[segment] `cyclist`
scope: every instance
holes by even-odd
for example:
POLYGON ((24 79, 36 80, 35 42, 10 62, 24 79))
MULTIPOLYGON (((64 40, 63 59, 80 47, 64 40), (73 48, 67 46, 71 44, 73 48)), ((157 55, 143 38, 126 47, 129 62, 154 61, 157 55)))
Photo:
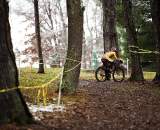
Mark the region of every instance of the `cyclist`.
POLYGON ((107 67, 106 68, 107 81, 108 80, 110 80, 110 67, 116 59, 118 59, 119 56, 118 51, 114 46, 113 48, 112 46, 111 51, 105 52, 101 59, 101 60, 103 64, 103 66, 107 67))

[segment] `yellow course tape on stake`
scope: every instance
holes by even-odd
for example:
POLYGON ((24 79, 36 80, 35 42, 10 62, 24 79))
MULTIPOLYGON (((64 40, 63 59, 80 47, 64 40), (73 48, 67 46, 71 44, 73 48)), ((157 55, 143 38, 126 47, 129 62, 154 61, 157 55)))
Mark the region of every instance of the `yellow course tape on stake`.
MULTIPOLYGON (((18 89, 39 89, 37 94, 36 101, 37 99, 37 104, 41 103, 40 102, 40 96, 42 92, 43 101, 43 105, 46 106, 47 104, 47 94, 49 85, 59 77, 61 76, 61 82, 62 82, 63 69, 62 68, 62 73, 60 73, 57 75, 52 79, 48 82, 42 85, 30 87, 26 87, 22 86, 10 88, 5 89, 1 89, 0 92, 1 93, 3 93, 11 91, 18 89)), ((80 61, 68 58, 66 59, 76 62, 77 62, 79 63, 72 68, 68 70, 67 70, 63 72, 67 73, 77 68, 81 63, 80 61)), ((59 91, 58 104, 59 106, 60 104, 60 100, 61 90, 59 91)), ((60 82, 60 87, 61 85, 61 84, 60 82)), ((62 88, 58 88, 60 89, 62 88)))
POLYGON ((36 98, 37 104, 41 103, 40 102, 40 96, 42 92, 43 101, 43 105, 46 106, 47 104, 47 98, 48 88, 51 83, 61 75, 57 75, 56 77, 47 83, 42 85, 41 88, 38 89, 37 97, 36 98))
POLYGON ((140 48, 137 46, 129 46, 129 48, 140 48))
POLYGON ((71 71, 77 68, 81 63, 78 63, 77 65, 72 68, 68 70, 64 71, 66 73, 71 71))
MULTIPOLYGON (((11 91, 18 89, 38 89, 37 97, 36 98, 37 104, 41 103, 40 102, 40 96, 42 93, 43 101, 43 105, 46 106, 47 104, 47 94, 49 85, 55 80, 59 77, 61 76, 61 83, 62 81, 63 70, 62 68, 62 73, 59 74, 53 78, 53 79, 46 83, 42 85, 38 86, 26 87, 22 86, 10 88, 5 89, 1 89, 0 92, 1 93, 3 93, 11 91)), ((66 59, 76 62, 77 62, 79 63, 72 68, 68 70, 64 71, 64 73, 67 73, 77 68, 81 63, 81 61, 76 60, 68 58, 66 59)), ((58 100, 58 105, 60 105, 60 101, 61 89, 59 95, 58 100)), ((62 88, 58 88, 60 89, 62 88)))
POLYGON ((69 58, 65 58, 68 60, 80 63, 82 61, 80 61, 73 59, 69 58))
POLYGON ((153 51, 142 49, 137 46, 129 46, 129 48, 135 48, 139 50, 137 51, 128 50, 132 53, 136 53, 143 54, 152 54, 150 53, 154 54, 158 54, 159 56, 160 52, 156 51, 153 51))
POLYGON ((60 79, 59 89, 58 96, 58 100, 57 105, 60 106, 61 98, 61 93, 62 81, 64 68, 63 66, 60 79))
MULTIPOLYGON (((29 87, 21 86, 11 88, 3 89, 0 90, 0 93, 4 93, 10 91, 12 91, 18 89, 35 89, 46 88, 47 87, 48 88, 51 83, 59 77, 60 77, 61 74, 57 74, 59 75, 56 75, 53 79, 46 83, 42 85, 29 87)), ((64 72, 67 73, 71 71, 78 67, 81 63, 80 61, 68 58, 67 59, 77 62, 80 62, 72 68, 64 72)))
POLYGON ((38 86, 27 87, 23 86, 15 87, 14 88, 2 89, 1 88, 0 93, 2 93, 14 90, 19 89, 36 89, 46 87, 50 86, 48 85, 50 84, 60 76, 60 74, 58 75, 54 78, 48 82, 42 85, 38 86))

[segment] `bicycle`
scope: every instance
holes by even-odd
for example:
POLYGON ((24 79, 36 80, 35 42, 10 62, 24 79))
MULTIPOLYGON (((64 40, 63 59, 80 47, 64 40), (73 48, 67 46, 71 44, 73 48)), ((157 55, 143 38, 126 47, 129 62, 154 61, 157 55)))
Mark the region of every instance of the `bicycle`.
POLYGON ((123 61, 118 59, 118 60, 113 61, 113 63, 110 63, 107 67, 103 66, 104 65, 98 67, 95 72, 95 77, 97 81, 102 82, 107 81, 105 80, 110 80, 112 75, 113 80, 116 82, 122 82, 125 78, 125 68, 123 64, 123 61))

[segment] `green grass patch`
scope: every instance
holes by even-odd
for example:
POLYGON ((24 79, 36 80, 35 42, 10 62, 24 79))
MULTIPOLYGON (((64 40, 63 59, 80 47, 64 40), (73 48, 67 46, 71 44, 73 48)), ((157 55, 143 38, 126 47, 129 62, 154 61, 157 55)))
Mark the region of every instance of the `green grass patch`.
MULTIPOLYGON (((93 70, 88 70, 90 71, 86 70, 81 70, 80 77, 80 79, 90 80, 93 79, 91 80, 95 79, 95 71, 93 70)), ((151 80, 155 77, 156 73, 154 72, 150 72, 144 71, 143 74, 144 74, 144 78, 147 80, 151 80)), ((127 76, 126 74, 126 77, 127 78, 130 78, 128 77, 127 76)))
MULTIPOLYGON (((51 68, 45 69, 45 74, 37 74, 37 69, 33 68, 32 70, 29 68, 23 68, 22 70, 21 68, 20 81, 20 86, 27 86, 25 87, 33 86, 37 86, 42 85, 48 82, 53 79, 58 75, 61 73, 61 68, 51 68)), ((92 70, 81 70, 80 77, 80 79, 91 80, 95 79, 95 72, 92 70)), ((144 74, 144 78, 148 80, 152 80, 154 78, 155 74, 155 72, 143 72, 144 74)))
POLYGON ((22 68, 21 71, 19 80, 20 82, 20 86, 24 88, 22 89, 21 90, 26 100, 33 103, 37 103, 37 99, 41 101, 39 102, 43 102, 43 93, 42 88, 36 88, 38 85, 38 87, 42 87, 42 85, 47 85, 44 87, 47 87, 47 101, 48 101, 54 97, 53 94, 57 88, 57 86, 59 82, 60 78, 56 76, 59 75, 61 73, 61 69, 57 68, 55 68, 45 69, 45 73, 43 74, 41 74, 37 73, 37 69, 33 68, 34 69, 26 68, 22 68), (34 89, 24 89, 26 88, 24 87, 30 87, 34 89), (38 96, 38 91, 42 91, 41 92, 38 99, 38 96), (53 81, 51 80, 56 79, 53 81))
MULTIPOLYGON (((25 87, 30 87, 32 88, 36 86, 40 86, 39 87, 47 83, 49 83, 50 84, 46 86, 47 88, 47 93, 46 97, 47 102, 53 102, 53 98, 57 98, 58 94, 54 92, 57 90, 58 85, 60 81, 60 77, 55 79, 54 81, 50 83, 50 81, 51 81, 61 73, 62 69, 60 68, 51 68, 45 69, 45 73, 43 74, 41 74, 37 73, 37 69, 33 68, 34 69, 26 68, 22 68, 21 71, 19 81, 20 79, 20 86, 25 87)), ((21 90, 26 100, 26 101, 31 102, 37 104, 37 99, 41 102, 45 101, 43 99, 43 97, 42 88, 27 89, 23 88, 21 90), (41 92, 38 99, 38 96, 38 91, 42 91, 41 92)), ((65 96, 62 98, 63 102, 65 103, 68 101, 76 102, 79 97, 84 100, 82 95, 76 94, 77 95, 65 96)), ((84 79, 92 79, 94 78, 94 74, 95 73, 91 72, 82 71, 81 74, 81 78, 84 79)))
POLYGON ((20 79, 20 86, 24 86, 28 87, 33 86, 37 86, 42 85, 48 82, 53 79, 58 75, 60 74, 60 70, 62 69, 53 68, 47 69, 45 69, 45 74, 39 74, 37 73, 37 69, 33 68, 32 70, 28 68, 23 68, 22 70, 21 68, 20 79))
POLYGON ((156 74, 155 72, 145 72, 147 71, 143 72, 144 76, 144 77, 146 80, 150 80, 154 79, 154 78, 156 74))
POLYGON ((80 79, 88 80, 92 80, 95 79, 95 74, 94 70, 81 70, 80 77, 80 79))
MULTIPOLYGON (((56 76, 60 74, 62 69, 60 68, 51 68, 45 69, 45 74, 39 74, 37 73, 37 69, 33 68, 34 69, 26 68, 22 68, 21 71, 19 81, 20 79, 20 86, 30 87, 35 86, 39 86, 44 84, 50 81, 56 77, 56 76)), ((82 70, 80 74, 80 79, 90 80, 91 79, 95 79, 95 76, 94 71, 82 70)), ((59 77, 58 79, 55 79, 59 81, 59 77)))
MULTIPOLYGON (((56 95, 55 90, 57 90, 58 85, 60 81, 60 77, 55 79, 53 82, 49 82, 52 81, 58 75, 60 75, 62 69, 60 68, 53 68, 45 69, 45 74, 38 74, 36 69, 33 68, 32 70, 29 68, 23 68, 22 70, 21 68, 20 79, 20 86, 27 87, 32 87, 30 88, 37 86, 41 86, 47 83, 49 83, 50 84, 46 86, 48 90, 47 96, 47 100, 52 100, 54 97, 57 98, 57 93, 56 95)), ((39 88, 35 88, 37 89, 22 89, 22 91, 27 100, 31 102, 37 102, 35 101, 36 99, 38 94, 39 88)), ((80 77, 80 79, 87 80, 95 80, 95 74, 94 70, 81 70, 80 77)), ((144 75, 145 79, 150 80, 154 78, 155 74, 155 72, 144 72, 144 75)), ((129 84, 130 87, 129 88, 125 88, 121 87, 122 89, 122 91, 135 91, 136 89, 133 83, 132 88, 129 84)), ((65 97, 64 99, 64 103, 65 101, 66 100, 71 100, 67 98, 76 98, 72 95, 71 97, 65 97)), ((43 97, 42 92, 40 96, 40 101, 43 101, 43 97)), ((159 90, 154 90, 157 91, 159 90)))

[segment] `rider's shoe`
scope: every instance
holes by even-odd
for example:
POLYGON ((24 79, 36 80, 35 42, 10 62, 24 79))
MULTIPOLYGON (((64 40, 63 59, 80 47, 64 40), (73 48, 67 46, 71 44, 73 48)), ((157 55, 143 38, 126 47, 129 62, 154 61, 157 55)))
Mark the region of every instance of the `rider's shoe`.
POLYGON ((110 81, 110 78, 106 78, 106 80, 110 81))
POLYGON ((111 75, 109 73, 106 78, 106 80, 110 80, 111 79, 111 75))

